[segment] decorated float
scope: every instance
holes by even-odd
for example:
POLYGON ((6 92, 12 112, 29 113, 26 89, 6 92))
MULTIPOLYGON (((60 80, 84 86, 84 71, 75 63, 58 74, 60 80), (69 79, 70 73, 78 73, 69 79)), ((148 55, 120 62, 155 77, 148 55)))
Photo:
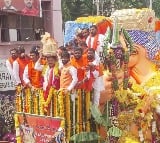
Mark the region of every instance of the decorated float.
MULTIPOLYGON (((54 138, 62 132, 64 137, 60 138, 61 143, 66 141, 85 142, 96 140, 100 140, 102 138, 96 133, 99 133, 99 125, 105 127, 107 134, 104 142, 113 143, 147 143, 144 132, 144 129, 152 128, 152 141, 155 143, 158 133, 158 129, 156 129, 155 121, 153 117, 153 112, 158 104, 154 97, 152 101, 152 105, 150 104, 150 96, 146 90, 134 83, 131 89, 129 81, 129 74, 128 70, 129 56, 134 52, 133 43, 127 31, 123 27, 127 29, 134 28, 135 30, 138 24, 139 30, 150 29, 154 22, 151 17, 154 16, 154 12, 147 9, 132 9, 126 10, 116 11, 111 19, 103 16, 89 17, 81 17, 74 21, 65 22, 65 43, 70 42, 74 37, 78 29, 87 28, 93 24, 97 24, 100 33, 105 34, 106 37, 104 43, 104 66, 108 68, 104 70, 104 74, 107 74, 109 69, 113 77, 112 85, 114 96, 112 100, 106 102, 104 111, 102 114, 98 107, 91 104, 92 98, 92 92, 88 92, 81 90, 76 90, 73 92, 66 92, 62 89, 58 90, 52 87, 49 91, 47 99, 44 99, 44 93, 42 89, 34 89, 24 88, 20 86, 17 87, 16 100, 16 109, 15 120, 17 143, 24 143, 25 129, 31 133, 27 136, 30 138, 30 143, 43 143, 55 141, 54 138), (130 125, 134 121, 138 125, 139 135, 138 137, 126 132, 130 125), (119 85, 116 76, 116 71, 120 71, 121 69, 124 73, 123 84, 119 85), (123 35, 126 47, 120 43, 119 36, 119 31, 123 35), (131 23, 133 19, 138 23, 134 27, 131 23), (125 16, 128 12, 128 17, 123 16, 123 13, 125 16), (113 27, 111 32, 112 23, 113 20, 113 27), (147 106, 151 107, 148 110, 147 106), (146 17, 143 16, 147 13, 146 17), (123 29, 120 29, 121 25, 123 29), (144 116, 145 113, 148 116, 144 116), (126 17, 126 22, 124 23, 126 17), (147 108, 147 111, 144 109, 147 108), (148 94, 149 98, 147 98, 148 94)), ((53 45, 43 47, 43 54, 53 54, 49 52, 55 51, 56 45, 56 41, 53 42, 49 34, 45 34, 48 36, 43 37, 42 41, 51 40, 53 45)), ((146 83, 148 87, 152 87, 152 80, 146 83)), ((159 87, 153 94, 156 96, 159 91, 159 87)), ((153 84, 159 84, 159 82, 154 82, 153 84)))

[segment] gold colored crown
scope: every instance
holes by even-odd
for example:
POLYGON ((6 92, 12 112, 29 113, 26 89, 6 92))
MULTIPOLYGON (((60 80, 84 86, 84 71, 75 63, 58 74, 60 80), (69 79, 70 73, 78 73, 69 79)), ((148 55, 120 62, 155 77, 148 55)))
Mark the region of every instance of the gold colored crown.
POLYGON ((135 30, 150 31, 154 31, 155 27, 155 12, 152 10, 147 8, 144 8, 140 9, 128 9, 116 10, 111 16, 111 18, 117 17, 118 21, 118 25, 121 27, 125 28, 127 30, 135 30))
POLYGON ((42 51, 43 55, 48 56, 56 56, 56 52, 58 48, 58 46, 55 40, 51 37, 50 33, 46 32, 45 33, 45 34, 40 37, 42 37, 41 41, 43 45, 43 47, 42 51))

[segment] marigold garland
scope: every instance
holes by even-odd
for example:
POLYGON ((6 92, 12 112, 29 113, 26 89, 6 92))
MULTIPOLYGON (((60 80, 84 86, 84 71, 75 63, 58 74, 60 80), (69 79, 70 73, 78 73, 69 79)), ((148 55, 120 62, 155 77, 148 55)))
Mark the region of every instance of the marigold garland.
POLYGON ((80 124, 80 104, 79 106, 80 102, 80 96, 79 96, 81 92, 81 90, 78 90, 77 93, 78 95, 76 99, 76 109, 75 107, 76 111, 75 110, 76 117, 76 123, 75 121, 76 125, 76 133, 79 133, 80 131, 79 122, 80 124))
POLYGON ((88 92, 86 94, 86 104, 85 102, 86 106, 86 110, 85 108, 86 112, 86 116, 85 114, 86 118, 86 131, 89 132, 90 130, 90 124, 89 119, 91 118, 90 111, 90 104, 91 106, 90 102, 90 98, 91 94, 92 93, 88 92))
MULTIPOLYGON (((64 99, 63 90, 60 90, 58 95, 58 99, 59 111, 59 116, 63 118, 65 117, 64 109, 65 111, 64 106, 64 99)), ((64 119, 61 123, 61 127, 64 128, 65 126, 65 121, 64 119)))
POLYGON ((15 114, 14 117, 15 124, 16 134, 16 139, 17 143, 22 143, 20 135, 20 132, 19 125, 20 127, 19 123, 18 114, 15 114))
POLYGON ((82 92, 82 91, 81 89, 78 95, 79 97, 78 109, 79 107, 79 123, 78 121, 79 127, 79 132, 82 132, 83 124, 83 113, 82 110, 83 112, 82 108, 83 106, 81 105, 85 103, 81 102, 83 101, 82 98, 83 100, 82 95, 83 97, 82 92))
POLYGON ((64 95, 65 97, 65 104, 66 102, 65 107, 65 114, 66 128, 66 138, 69 142, 70 137, 71 133, 70 135, 71 129, 71 124, 70 111, 70 93, 68 92, 64 95))
MULTIPOLYGON (((129 90, 125 90, 121 89, 115 92, 115 94, 119 102, 124 106, 123 109, 124 111, 120 113, 118 117, 117 116, 119 123, 119 127, 123 130, 123 134, 121 138, 120 136, 119 143, 139 143, 139 139, 141 142, 147 142, 146 137, 146 132, 151 128, 154 117, 153 112, 155 112, 155 110, 160 101, 158 97, 160 93, 160 72, 157 71, 149 80, 144 83, 140 85, 135 83, 132 83, 132 90, 128 89, 129 90), (126 126, 130 126, 131 122, 132 124, 134 122, 139 128, 139 138, 138 140, 138 137, 131 136, 130 137, 129 132, 125 132, 126 128, 126 126), (128 111, 132 111, 132 115, 131 113, 130 116, 130 117, 126 114, 131 112, 128 111), (128 123, 126 123, 127 121, 128 119, 128 123), (124 124, 125 126, 122 125, 124 124)), ((157 129, 154 129, 154 134, 156 130, 157 129)))
POLYGON ((44 99, 43 90, 40 90, 39 94, 40 102, 40 106, 39 104, 40 108, 40 115, 44 115, 44 104, 45 100, 44 99))
MULTIPOLYGON (((48 97, 45 102, 44 97, 44 93, 42 89, 35 89, 31 91, 31 89, 30 88, 26 88, 23 92, 25 93, 24 95, 24 99, 22 99, 22 92, 22 88, 18 87, 20 88, 16 92, 20 94, 18 95, 17 93, 16 102, 16 106, 17 104, 16 110, 19 112, 25 111, 23 112, 27 113, 40 115, 44 115, 45 111, 46 107, 50 106, 49 107, 49 110, 52 112, 50 115, 55 117, 58 116, 64 118, 61 123, 61 127, 66 129, 66 139, 69 141, 71 135, 82 132, 83 131, 90 131, 90 121, 89 123, 90 115, 90 107, 91 93, 89 92, 83 93, 80 89, 76 91, 74 91, 75 100, 74 102, 71 96, 72 92, 66 92, 66 90, 65 89, 61 89, 58 91, 51 87, 49 93, 48 97), (23 106, 24 107, 21 106, 22 100, 24 101, 23 106), (50 110, 52 108, 54 110, 50 110), (74 110, 73 108, 75 108, 75 112, 74 110), (48 105, 52 104, 51 105, 51 106, 48 105), (75 107, 72 106, 74 105, 75 107)), ((17 136, 17 141, 20 143, 22 138, 18 137, 17 136)), ((18 122, 14 123, 17 127, 18 122)), ((18 128, 17 131, 18 133, 18 128)))

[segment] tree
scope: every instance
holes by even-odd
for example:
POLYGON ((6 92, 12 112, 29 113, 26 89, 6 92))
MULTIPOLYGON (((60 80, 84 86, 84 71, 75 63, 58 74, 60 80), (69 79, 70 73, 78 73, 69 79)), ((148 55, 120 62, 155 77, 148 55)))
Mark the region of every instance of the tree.
POLYGON ((160 0, 154 0, 153 3, 153 8, 155 11, 156 16, 159 18, 160 18, 160 0))
POLYGON ((74 20, 78 17, 83 16, 93 15, 95 14, 95 10, 96 10, 92 3, 92 0, 62 0, 62 6, 63 20, 64 22, 70 20, 74 20))
MULTIPOLYGON (((92 0, 62 0, 62 4, 63 20, 64 22, 70 20, 74 20, 78 17, 92 15, 96 15, 96 6, 94 5, 92 0)), ((100 0, 102 3, 102 1, 104 2, 103 7, 104 10, 103 13, 105 16, 110 16, 114 6, 114 9, 119 9, 136 8, 142 8, 149 7, 149 0, 104 0, 100 0)), ((155 10, 156 16, 160 18, 160 0, 153 0, 153 10, 155 10)), ((102 12, 101 13, 102 15, 102 12)))

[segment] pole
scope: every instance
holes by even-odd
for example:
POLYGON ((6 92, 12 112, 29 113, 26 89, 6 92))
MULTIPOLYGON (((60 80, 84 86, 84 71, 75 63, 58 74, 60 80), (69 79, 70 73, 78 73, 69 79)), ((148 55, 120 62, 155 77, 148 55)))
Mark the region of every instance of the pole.
POLYGON ((98 0, 93 0, 93 4, 95 4, 97 9, 97 15, 99 15, 99 11, 100 7, 99 9, 100 5, 99 7, 100 1, 98 0))
POLYGON ((97 15, 99 15, 99 8, 100 10, 99 5, 99 0, 96 0, 97 10, 97 15))
POLYGON ((152 0, 150 0, 149 8, 152 9, 152 0))

